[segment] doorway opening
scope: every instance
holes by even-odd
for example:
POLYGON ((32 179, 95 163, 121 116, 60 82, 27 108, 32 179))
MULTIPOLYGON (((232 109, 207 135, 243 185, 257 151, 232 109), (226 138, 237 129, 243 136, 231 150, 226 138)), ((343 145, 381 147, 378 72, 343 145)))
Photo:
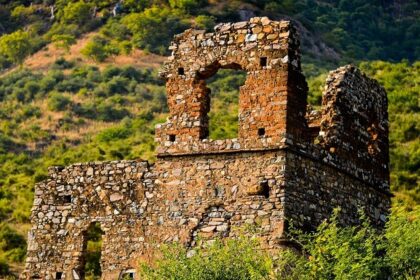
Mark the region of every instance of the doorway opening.
POLYGON ((90 224, 90 225, 86 231, 84 237, 85 237, 84 244, 84 272, 85 278, 83 279, 90 280, 100 280, 102 272, 101 271, 101 265, 100 260, 101 262, 102 241, 104 233, 102 230, 99 222, 95 222, 90 224))

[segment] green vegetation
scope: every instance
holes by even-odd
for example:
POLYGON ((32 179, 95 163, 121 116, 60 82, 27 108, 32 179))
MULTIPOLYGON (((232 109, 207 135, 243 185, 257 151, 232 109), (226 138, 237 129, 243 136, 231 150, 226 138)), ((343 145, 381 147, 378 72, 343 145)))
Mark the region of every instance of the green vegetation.
POLYGON ((211 90, 211 110, 209 113, 209 139, 215 139, 238 138, 238 114, 239 92, 239 87, 245 83, 246 73, 233 70, 225 70, 221 69, 216 75, 209 79, 208 86, 211 90))
POLYGON ((31 46, 28 32, 18 31, 15 32, 10 34, 4 35, 0 37, 0 53, 6 56, 6 58, 17 64, 21 65, 26 56, 30 54, 31 46))
POLYGON ((92 223, 88 229, 86 238, 87 238, 86 258, 85 273, 85 278, 88 280, 95 280, 100 279, 101 271, 100 263, 103 231, 102 231, 99 223, 92 223))
POLYGON ((228 280, 245 279, 388 279, 418 279, 420 264, 420 240, 416 237, 420 236, 420 208, 408 209, 395 206, 384 231, 380 232, 369 224, 366 218, 362 216, 360 226, 344 227, 339 226, 339 211, 335 212, 331 219, 322 223, 314 233, 305 233, 298 230, 293 231, 292 239, 304 254, 300 254, 295 250, 285 250, 270 255, 258 246, 258 239, 245 236, 234 240, 218 241, 194 249, 190 251, 179 245, 170 245, 162 249, 162 257, 152 266, 142 263, 141 272, 142 279, 175 279, 179 280, 218 279, 228 280))
POLYGON ((333 65, 358 60, 386 60, 399 61, 404 58, 413 61, 418 60, 420 55, 420 40, 418 35, 420 26, 420 4, 417 0, 397 1, 380 1, 344 0, 336 1, 324 0, 320 1, 302 0, 293 1, 275 0, 210 1, 202 0, 174 0, 124 1, 110 0, 80 1, 64 0, 35 1, 31 7, 30 1, 22 0, 15 1, 3 0, 0 10, 0 35, 4 33, 3 37, 10 33, 21 40, 27 35, 31 40, 31 45, 25 45, 24 52, 20 51, 18 56, 2 53, 0 60, 0 69, 10 66, 10 62, 19 64, 25 56, 40 49, 47 43, 61 41, 66 49, 73 41, 69 39, 99 28, 100 33, 113 45, 111 53, 104 51, 96 41, 90 46, 89 57, 102 60, 109 56, 124 52, 127 45, 160 54, 168 54, 168 44, 174 34, 178 33, 189 27, 209 29, 217 22, 228 21, 237 21, 240 17, 240 10, 248 10, 255 15, 267 15, 274 19, 283 18, 285 14, 298 22, 303 35, 302 46, 307 62, 312 62, 307 68, 319 73, 333 65), (21 29, 27 30, 24 37, 21 29), (54 14, 50 12, 54 5, 54 14))
POLYGON ((151 280, 218 280, 226 279, 224 280, 268 279, 273 270, 273 263, 267 252, 262 250, 258 250, 258 242, 256 239, 244 238, 236 240, 217 240, 203 248, 186 249, 184 246, 176 244, 164 247, 162 251, 162 257, 158 259, 156 264, 153 268, 142 263, 140 275, 142 279, 151 280))

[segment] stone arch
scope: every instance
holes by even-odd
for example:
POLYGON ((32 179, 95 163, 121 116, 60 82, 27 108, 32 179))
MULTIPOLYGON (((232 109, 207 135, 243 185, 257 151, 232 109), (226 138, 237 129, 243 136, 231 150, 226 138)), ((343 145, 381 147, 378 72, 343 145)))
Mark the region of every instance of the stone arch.
MULTIPOLYGON (((246 71, 240 64, 235 63, 223 64, 223 65, 218 61, 216 61, 211 64, 198 71, 194 78, 202 85, 199 89, 203 90, 202 95, 200 95, 203 99, 202 103, 203 107, 203 114, 201 119, 202 127, 200 134, 200 139, 209 139, 211 131, 210 115, 212 100, 213 96, 211 90, 208 86, 208 80, 213 77, 217 74, 219 70, 225 69, 241 71, 246 71)), ((238 89, 238 108, 240 101, 243 83, 238 89)), ((239 116, 238 116, 236 125, 239 127, 239 116)))
POLYGON ((228 237, 231 229, 230 222, 232 215, 223 205, 213 205, 206 208, 196 226, 191 230, 190 248, 201 244, 197 244, 197 241, 201 240, 202 241, 211 240, 215 238, 221 238, 228 237))
POLYGON ((206 116, 209 110, 208 90, 203 79, 212 75, 220 68, 239 68, 247 72, 246 82, 241 89, 239 106, 240 114, 239 119, 238 144, 225 141, 223 148, 247 149, 252 148, 271 148, 285 143, 287 138, 300 138, 306 131, 306 122, 305 118, 307 86, 303 76, 300 71, 300 63, 299 44, 294 27, 287 21, 277 22, 271 21, 267 18, 255 18, 248 22, 217 25, 213 34, 191 29, 175 37, 171 45, 172 55, 160 75, 165 78, 170 116, 166 123, 156 126, 156 138, 160 145, 157 153, 186 153, 196 150, 221 150, 222 148, 204 142, 208 133, 208 124, 206 116))

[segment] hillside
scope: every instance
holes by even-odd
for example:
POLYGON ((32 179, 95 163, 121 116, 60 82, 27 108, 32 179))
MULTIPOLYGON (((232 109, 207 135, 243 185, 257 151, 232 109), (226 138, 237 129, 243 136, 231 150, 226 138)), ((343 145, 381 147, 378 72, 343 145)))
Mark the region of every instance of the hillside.
MULTIPOLYGON (((417 1, 305 1, 125 1, 113 17, 112 13, 117 1, 31 1, 0 1, 0 66, 2 70, 0 84, 0 276, 9 265, 12 271, 20 271, 26 248, 25 241, 33 195, 33 185, 46 177, 48 166, 99 160, 144 158, 153 161, 154 141, 154 125, 165 120, 167 112, 163 82, 158 79, 157 71, 168 52, 167 47, 172 35, 189 27, 210 29, 218 22, 240 20, 253 15, 267 15, 274 19, 285 18, 295 20, 303 37, 302 42, 304 68, 310 87, 310 102, 315 106, 319 105, 321 90, 328 70, 349 62, 357 64, 369 75, 377 79, 387 90, 389 99, 392 181, 392 189, 398 198, 412 205, 420 203, 419 161, 420 157, 419 125, 420 69, 419 5, 417 1), (19 52, 11 52, 9 46, 23 46, 19 52), (53 4, 55 13, 52 20, 50 8, 53 4)), ((218 73, 210 82, 212 93, 211 129, 213 138, 231 137, 236 134, 237 90, 244 80, 244 74, 225 70, 218 73)))

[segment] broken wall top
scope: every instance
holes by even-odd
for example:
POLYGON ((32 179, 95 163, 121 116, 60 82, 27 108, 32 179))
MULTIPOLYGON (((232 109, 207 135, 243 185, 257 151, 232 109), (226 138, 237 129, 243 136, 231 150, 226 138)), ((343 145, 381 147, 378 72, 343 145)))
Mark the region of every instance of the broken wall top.
POLYGON ((156 139, 159 144, 158 155, 168 155, 258 149, 269 149, 283 145, 288 138, 299 138, 306 128, 305 118, 307 86, 303 76, 300 71, 300 59, 299 42, 296 30, 290 21, 272 21, 265 17, 253 18, 248 22, 217 24, 214 34, 198 30, 188 30, 175 37, 170 48, 173 52, 160 75, 165 78, 170 116, 166 123, 157 126, 156 139), (247 72, 245 84, 240 87, 239 96, 238 137, 234 139, 215 140, 209 139, 209 117, 211 91, 206 85, 206 80, 217 73, 218 69, 239 69, 247 72))
POLYGON ((289 63, 298 70, 300 70, 300 63, 299 42, 296 35, 296 31, 290 21, 272 21, 265 17, 260 18, 256 17, 247 22, 227 23, 217 25, 214 29, 215 33, 207 33, 203 30, 197 30, 189 29, 182 33, 175 36, 169 49, 173 52, 168 61, 165 65, 161 75, 167 79, 181 75, 188 79, 198 76, 206 78, 214 74, 218 68, 233 68, 248 71, 279 68, 284 64, 289 63), (263 57, 268 58, 266 66, 261 66, 259 58, 263 57))

